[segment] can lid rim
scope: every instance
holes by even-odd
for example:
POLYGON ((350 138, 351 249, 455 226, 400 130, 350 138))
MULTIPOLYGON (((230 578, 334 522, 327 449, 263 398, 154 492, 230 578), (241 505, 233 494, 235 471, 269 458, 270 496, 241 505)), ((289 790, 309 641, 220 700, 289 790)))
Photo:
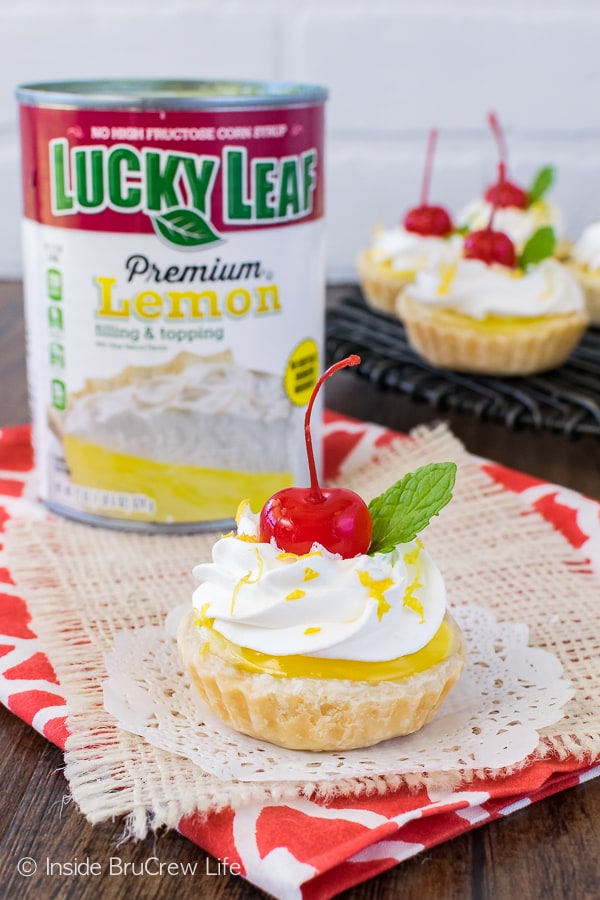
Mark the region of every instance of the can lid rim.
POLYGON ((102 106, 132 109, 201 109, 242 107, 296 105, 310 103, 321 103, 328 99, 328 90, 324 86, 281 81, 246 81, 173 79, 155 81, 140 79, 115 79, 107 80, 92 79, 88 80, 28 83, 17 86, 15 93, 18 101, 24 104, 71 106, 79 108, 94 108, 102 106))

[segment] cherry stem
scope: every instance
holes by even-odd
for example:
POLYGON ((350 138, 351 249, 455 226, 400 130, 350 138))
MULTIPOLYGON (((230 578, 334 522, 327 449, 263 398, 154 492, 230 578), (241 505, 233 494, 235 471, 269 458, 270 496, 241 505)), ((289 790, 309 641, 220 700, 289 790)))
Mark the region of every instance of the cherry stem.
POLYGON ((310 426, 310 419, 316 396, 322 385, 326 379, 339 370, 348 366, 355 366, 361 362, 361 358, 357 354, 352 354, 329 367, 321 376, 318 380, 313 390, 305 413, 304 426, 305 439, 310 479, 310 495, 313 500, 323 500, 323 495, 318 480, 311 435, 310 426))
POLYGON ((498 181, 497 190, 493 193, 494 198, 492 203, 492 207, 488 224, 486 230, 489 231, 493 230, 493 223, 498 206, 501 190, 505 180, 505 166, 503 162, 498 163, 498 181))
POLYGON ((508 168, 508 151, 504 133, 495 112, 490 112, 488 116, 488 120, 494 136, 496 140, 500 161, 503 166, 504 173, 508 168))
POLYGON ((438 129, 432 129, 429 134, 425 166, 422 185, 421 196, 421 206, 427 206, 429 196, 432 173, 434 156, 437 142, 438 134, 438 129))

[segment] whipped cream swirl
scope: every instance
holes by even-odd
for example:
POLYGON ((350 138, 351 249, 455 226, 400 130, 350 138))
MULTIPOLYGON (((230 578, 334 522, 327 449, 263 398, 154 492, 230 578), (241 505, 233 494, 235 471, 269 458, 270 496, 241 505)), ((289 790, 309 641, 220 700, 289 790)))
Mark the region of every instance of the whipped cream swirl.
POLYGON ((257 517, 246 508, 239 518, 237 535, 223 536, 213 547, 212 562, 196 566, 192 572, 200 584, 193 594, 193 606, 203 619, 214 619, 213 628, 236 645, 274 656, 297 654, 311 657, 373 662, 388 661, 418 651, 432 639, 442 623, 446 609, 446 593, 441 573, 418 540, 397 546, 392 552, 344 559, 315 544, 309 554, 299 556, 281 551, 273 542, 267 543, 257 541, 257 517))
POLYGON ((596 222, 589 225, 583 232, 580 238, 574 245, 572 251, 572 256, 577 263, 582 266, 593 272, 600 270, 600 222, 596 222))
POLYGON ((401 272, 415 272, 430 265, 444 261, 449 263, 460 254, 462 245, 462 238, 456 234, 446 238, 431 236, 424 236, 407 231, 402 226, 387 230, 381 230, 375 234, 371 250, 372 259, 379 263, 389 263, 394 270, 401 272))
MULTIPOLYGON (((553 204, 540 200, 533 203, 526 209, 511 207, 498 208, 494 215, 494 230, 503 232, 509 236, 520 252, 528 240, 539 228, 546 226, 552 227, 557 239, 564 237, 564 224, 561 211, 553 204)), ((470 231, 488 228, 492 211, 492 205, 482 198, 473 201, 464 208, 456 219, 460 228, 466 228, 470 231)))
POLYGON ((452 266, 439 266, 419 273, 414 284, 407 288, 407 295, 429 306, 449 309, 479 319, 492 315, 507 317, 533 317, 584 311, 585 304, 582 290, 568 269, 553 258, 549 258, 523 272, 498 265, 488 265, 478 260, 462 259, 452 266))

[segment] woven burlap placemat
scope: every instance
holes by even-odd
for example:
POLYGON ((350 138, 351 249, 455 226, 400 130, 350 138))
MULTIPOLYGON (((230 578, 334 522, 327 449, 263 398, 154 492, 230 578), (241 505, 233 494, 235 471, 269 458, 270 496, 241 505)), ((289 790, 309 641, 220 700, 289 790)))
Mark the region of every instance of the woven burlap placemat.
MULTIPOLYGON (((11 572, 32 613, 32 626, 56 672, 67 703, 69 735, 65 750, 65 770, 72 797, 91 823, 125 815, 127 832, 140 838, 151 828, 174 826, 183 814, 244 805, 250 802, 278 802, 298 794, 351 795, 431 782, 434 776, 406 774, 322 783, 225 782, 201 771, 188 760, 160 751, 135 735, 117 728, 103 705, 104 656, 111 650, 116 631, 163 623, 168 611, 190 600, 193 587, 192 566, 209 558, 215 535, 146 535, 99 529, 54 517, 44 520, 11 520, 5 537, 11 572)), ((421 427, 378 452, 377 458, 361 469, 346 474, 343 482, 369 500, 406 473, 428 462, 452 460, 459 466, 453 501, 427 527, 422 539, 444 574, 450 604, 483 606, 493 611, 499 619, 528 624, 531 643, 557 655, 576 691, 560 722, 541 731, 537 751, 522 764, 550 756, 573 757, 585 764, 600 755, 600 715, 596 698, 600 681, 600 585, 589 565, 550 524, 490 478, 445 426, 421 427)), ((509 775, 507 770, 464 771, 463 779, 509 775)), ((435 775, 435 784, 452 786, 456 777, 435 775)))

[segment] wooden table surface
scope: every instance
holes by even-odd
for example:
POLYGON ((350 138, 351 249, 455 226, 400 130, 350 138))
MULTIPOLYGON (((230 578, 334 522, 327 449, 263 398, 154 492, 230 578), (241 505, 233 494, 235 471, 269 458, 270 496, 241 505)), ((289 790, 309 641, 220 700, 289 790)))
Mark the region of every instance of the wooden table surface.
MULTIPOLYGON (((0 783, 3 787, 0 808, 0 898, 121 898, 227 898, 248 900, 268 896, 232 873, 215 875, 216 862, 178 833, 164 833, 137 843, 118 844, 123 825, 122 821, 91 827, 73 804, 66 804, 67 784, 62 773, 62 752, 0 705, 0 783), (196 875, 133 875, 107 874, 111 856, 139 868, 153 856, 161 862, 197 863, 196 875), (75 859, 101 863, 102 877, 74 877, 43 874, 45 863, 75 859), (18 874, 17 863, 23 856, 35 859, 41 871, 29 880, 18 874)), ((411 900, 508 900, 518 893, 519 900, 600 899, 600 778, 488 824, 407 861, 342 895, 347 900, 382 900, 395 897, 411 900)), ((454 413, 444 417, 469 451, 600 499, 600 440, 591 437, 574 441, 543 433, 508 431, 504 426, 484 423, 467 414, 454 413)), ((28 422, 28 415, 21 285, 17 282, 0 283, 0 425, 28 422)), ((395 393, 380 391, 348 370, 327 383, 326 404, 335 411, 404 431, 421 422, 441 418, 438 412, 395 393)), ((330 289, 328 298, 334 303, 339 289, 330 289)))

